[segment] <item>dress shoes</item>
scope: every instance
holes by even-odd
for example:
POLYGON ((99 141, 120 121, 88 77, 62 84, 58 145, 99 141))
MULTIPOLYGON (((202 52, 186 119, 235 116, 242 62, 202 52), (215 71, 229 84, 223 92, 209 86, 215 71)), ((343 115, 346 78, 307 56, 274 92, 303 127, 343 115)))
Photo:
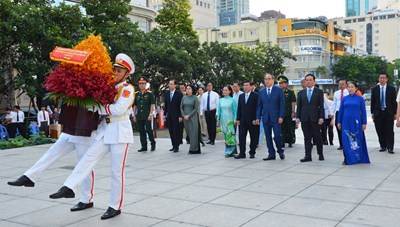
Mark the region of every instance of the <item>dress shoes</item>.
POLYGON ((188 154, 191 155, 197 154, 201 154, 201 151, 189 151, 188 154))
POLYGON ((8 182, 8 185, 15 186, 21 186, 30 187, 34 187, 35 183, 30 180, 27 176, 23 175, 16 180, 17 181, 12 181, 8 182))
POLYGON ((254 153, 253 155, 252 153, 249 158, 252 159, 256 158, 255 157, 254 153))
POLYGON ((388 151, 388 153, 393 154, 394 154, 394 153, 393 149, 387 149, 388 151))
POLYGON ((319 155, 319 161, 323 161, 324 159, 324 155, 319 155))
POLYGON ((151 144, 151 151, 155 151, 156 147, 156 146, 155 142, 154 144, 151 144))
POLYGON ((238 155, 233 158, 237 159, 244 159, 247 157, 244 155, 238 155))
POLYGON ((209 141, 207 142, 205 143, 207 144, 211 144, 213 142, 209 141))
POLYGON ((147 147, 140 147, 142 148, 137 151, 140 152, 147 151, 147 147))
POLYGON ((291 144, 289 144, 288 147, 291 148, 294 146, 291 144))
POLYGON ((344 150, 342 149, 344 148, 341 147, 337 148, 337 150, 344 150))
POLYGON ((60 188, 59 191, 55 193, 50 195, 49 198, 53 199, 66 198, 75 198, 75 194, 72 189, 69 188, 65 186, 64 186, 60 188))
POLYGON ((215 145, 215 142, 212 142, 209 144, 214 145, 215 145))
POLYGON ((308 162, 312 161, 312 158, 306 157, 302 158, 304 159, 300 159, 300 162, 308 162))
POLYGON ((175 149, 176 148, 173 148, 169 149, 169 151, 174 151, 175 149))
POLYGON ((323 142, 323 145, 328 145, 328 142, 323 142))
POLYGON ((264 161, 274 160, 277 158, 275 157, 266 157, 268 158, 263 158, 264 161))
POLYGON ((330 140, 330 145, 334 145, 332 140, 331 142, 330 140))
POLYGON ((109 207, 105 213, 101 216, 101 220, 109 219, 114 217, 120 214, 121 214, 121 210, 116 210, 110 207, 109 207))
POLYGON ((172 151, 175 153, 179 152, 179 149, 177 148, 172 151))
POLYGON ((75 205, 75 206, 70 209, 71 211, 71 212, 84 210, 90 208, 92 208, 94 204, 92 203, 94 202, 86 203, 79 202, 79 203, 75 205))
POLYGON ((279 156, 281 160, 284 160, 285 158, 285 154, 284 153, 280 153, 279 156))
POLYGON ((382 148, 378 151, 380 152, 384 152, 387 151, 387 148, 382 148))

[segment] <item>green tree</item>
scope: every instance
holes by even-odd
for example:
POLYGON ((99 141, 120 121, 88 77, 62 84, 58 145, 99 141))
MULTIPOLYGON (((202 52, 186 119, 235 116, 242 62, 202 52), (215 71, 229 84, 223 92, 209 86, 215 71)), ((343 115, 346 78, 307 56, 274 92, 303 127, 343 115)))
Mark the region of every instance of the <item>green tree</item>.
POLYGON ((20 90, 24 93, 28 95, 35 107, 34 98, 36 98, 37 105, 41 105, 44 92, 43 83, 46 75, 51 69, 55 63, 49 59, 49 54, 55 46, 71 46, 77 42, 84 34, 83 30, 85 22, 78 6, 71 6, 63 4, 56 7, 52 6, 49 1, 9 1, 5 0, 0 3, 6 7, 0 7, 0 15, 8 17, 6 21, 2 20, 1 28, 5 27, 7 32, 1 35, 1 46, 5 45, 4 54, 2 61, 2 67, 8 69, 8 76, 13 79, 8 84, 12 90, 20 90), (12 77, 16 69, 17 75, 12 77), (13 38, 8 38, 4 36, 10 36, 13 38))
POLYGON ((136 62, 138 59, 138 55, 137 50, 140 49, 140 45, 144 42, 144 32, 139 29, 137 23, 133 23, 128 16, 132 9, 130 5, 130 0, 82 0, 81 5, 85 8, 87 17, 89 18, 88 30, 96 35, 100 34, 104 43, 107 45, 112 59, 119 53, 126 53, 136 62))
POLYGON ((353 81, 358 82, 361 90, 366 90, 374 86, 377 82, 379 73, 387 71, 389 65, 387 61, 379 57, 373 56, 366 56, 350 55, 340 57, 339 61, 332 67, 332 71, 337 79, 344 79, 353 81))
POLYGON ((197 39, 197 35, 192 26, 194 20, 190 18, 190 12, 189 12, 191 8, 189 0, 165 0, 159 13, 155 21, 160 25, 160 30, 177 34, 185 35, 190 36, 197 39))

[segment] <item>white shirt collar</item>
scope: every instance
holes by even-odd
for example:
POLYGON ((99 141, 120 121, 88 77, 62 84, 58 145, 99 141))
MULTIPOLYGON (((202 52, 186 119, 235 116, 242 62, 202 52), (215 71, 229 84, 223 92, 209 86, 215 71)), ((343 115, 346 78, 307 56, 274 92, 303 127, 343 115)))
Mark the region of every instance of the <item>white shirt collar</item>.
POLYGON ((387 89, 386 88, 387 84, 383 85, 385 86, 380 85, 381 90, 383 88, 387 89))

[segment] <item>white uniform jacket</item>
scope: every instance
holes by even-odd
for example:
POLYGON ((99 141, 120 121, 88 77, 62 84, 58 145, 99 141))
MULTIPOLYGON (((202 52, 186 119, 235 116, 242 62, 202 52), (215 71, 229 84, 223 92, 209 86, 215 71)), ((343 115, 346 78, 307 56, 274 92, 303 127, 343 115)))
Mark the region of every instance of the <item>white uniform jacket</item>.
POLYGON ((107 104, 102 107, 99 113, 103 115, 107 115, 107 118, 103 119, 100 125, 95 138, 97 141, 104 137, 104 144, 117 144, 126 143, 130 144, 133 143, 133 132, 131 124, 129 117, 131 108, 134 101, 135 91, 133 86, 125 81, 115 86, 118 91, 113 104, 107 104))

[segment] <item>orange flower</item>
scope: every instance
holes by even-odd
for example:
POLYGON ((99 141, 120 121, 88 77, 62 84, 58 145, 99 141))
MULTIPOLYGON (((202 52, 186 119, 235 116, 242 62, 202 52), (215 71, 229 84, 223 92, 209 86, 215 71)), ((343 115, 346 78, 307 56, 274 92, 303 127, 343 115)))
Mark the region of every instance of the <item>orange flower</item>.
POLYGON ((88 58, 82 66, 69 64, 67 63, 61 63, 66 64, 73 70, 77 72, 77 74, 86 74, 91 75, 96 77, 98 76, 107 77, 106 80, 110 83, 115 83, 115 78, 112 67, 112 63, 109 55, 106 49, 101 40, 101 36, 96 36, 91 34, 88 38, 82 41, 72 49, 89 51, 91 52, 88 58))

